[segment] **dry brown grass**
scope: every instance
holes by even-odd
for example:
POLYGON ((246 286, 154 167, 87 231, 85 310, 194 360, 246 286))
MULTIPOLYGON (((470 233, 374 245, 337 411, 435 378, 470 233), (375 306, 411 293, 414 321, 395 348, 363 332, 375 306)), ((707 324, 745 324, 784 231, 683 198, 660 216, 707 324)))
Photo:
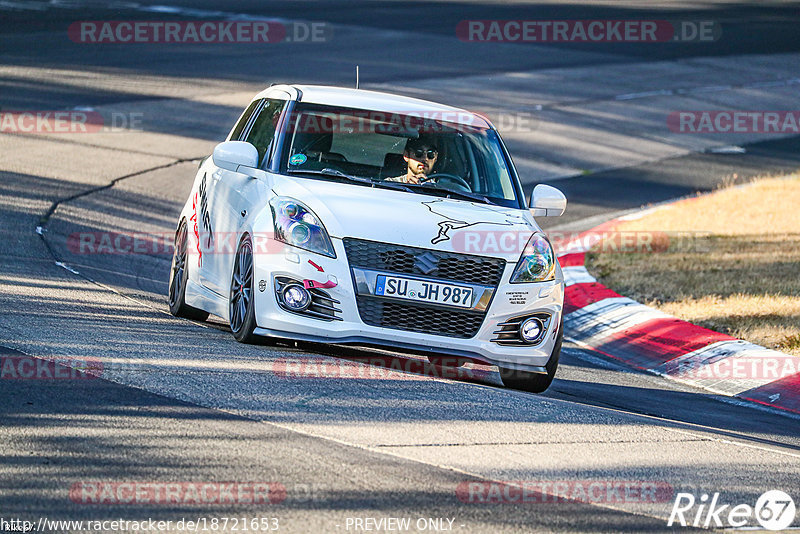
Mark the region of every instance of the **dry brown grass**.
MULTIPOLYGON (((800 356, 800 175, 784 179, 764 179, 744 187, 727 188, 661 208, 620 225, 619 231, 667 232, 669 246, 660 252, 640 253, 593 253, 588 256, 587 267, 604 284, 618 292, 685 320, 762 345, 800 356)), ((664 242, 664 235, 659 235, 653 241, 664 242)))

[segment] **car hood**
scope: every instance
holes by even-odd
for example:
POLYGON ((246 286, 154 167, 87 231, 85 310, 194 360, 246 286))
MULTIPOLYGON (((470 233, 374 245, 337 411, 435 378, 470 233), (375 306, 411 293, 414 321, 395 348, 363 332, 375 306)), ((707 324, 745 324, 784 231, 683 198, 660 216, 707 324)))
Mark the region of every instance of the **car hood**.
POLYGON ((509 261, 516 261, 529 236, 539 229, 528 211, 480 203, 330 181, 279 176, 273 183, 273 191, 278 195, 291 197, 302 202, 320 218, 332 238, 351 237, 425 248, 503 258, 509 261))

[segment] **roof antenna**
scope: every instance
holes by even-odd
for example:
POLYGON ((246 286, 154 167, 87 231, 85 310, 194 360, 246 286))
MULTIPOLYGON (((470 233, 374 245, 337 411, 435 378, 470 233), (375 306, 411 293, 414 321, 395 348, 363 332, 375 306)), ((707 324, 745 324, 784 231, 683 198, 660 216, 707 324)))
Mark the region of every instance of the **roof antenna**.
POLYGON ((356 77, 356 81, 355 88, 358 89, 359 89, 359 67, 357 64, 355 68, 356 77))

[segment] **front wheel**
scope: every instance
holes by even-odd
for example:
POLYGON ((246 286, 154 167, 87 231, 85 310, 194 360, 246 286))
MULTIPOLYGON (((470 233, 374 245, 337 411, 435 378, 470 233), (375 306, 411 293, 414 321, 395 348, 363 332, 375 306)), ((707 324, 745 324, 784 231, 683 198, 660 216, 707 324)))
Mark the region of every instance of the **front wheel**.
POLYGON ((229 305, 229 321, 231 330, 236 340, 242 343, 252 344, 256 342, 258 336, 253 333, 256 327, 254 304, 253 279, 254 278, 252 241, 249 235, 245 235, 238 247, 233 269, 230 292, 229 305))
POLYGON ((545 366, 548 374, 541 374, 504 368, 499 369, 502 381, 506 387, 519 390, 535 393, 541 393, 547 390, 554 378, 558 365, 563 338, 563 320, 562 320, 554 347, 549 360, 545 366))
POLYGON ((170 312, 175 316, 194 320, 203 321, 208 318, 209 313, 199 309, 187 305, 185 301, 185 292, 188 279, 187 253, 188 245, 188 228, 185 220, 182 220, 175 237, 172 267, 170 274, 169 291, 169 301, 168 301, 170 312))

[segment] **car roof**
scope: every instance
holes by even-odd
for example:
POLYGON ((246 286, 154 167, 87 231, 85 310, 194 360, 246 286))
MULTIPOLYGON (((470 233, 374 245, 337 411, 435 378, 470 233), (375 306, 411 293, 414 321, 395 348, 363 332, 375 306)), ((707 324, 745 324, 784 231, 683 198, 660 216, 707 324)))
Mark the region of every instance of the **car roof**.
POLYGON ((283 91, 289 93, 292 98, 301 102, 367 110, 403 114, 413 113, 420 114, 430 114, 441 120, 461 124, 484 127, 492 127, 487 118, 467 110, 420 99, 376 91, 319 85, 287 85, 281 84, 271 86, 257 95, 255 99, 267 98, 274 95, 275 91, 283 91))

